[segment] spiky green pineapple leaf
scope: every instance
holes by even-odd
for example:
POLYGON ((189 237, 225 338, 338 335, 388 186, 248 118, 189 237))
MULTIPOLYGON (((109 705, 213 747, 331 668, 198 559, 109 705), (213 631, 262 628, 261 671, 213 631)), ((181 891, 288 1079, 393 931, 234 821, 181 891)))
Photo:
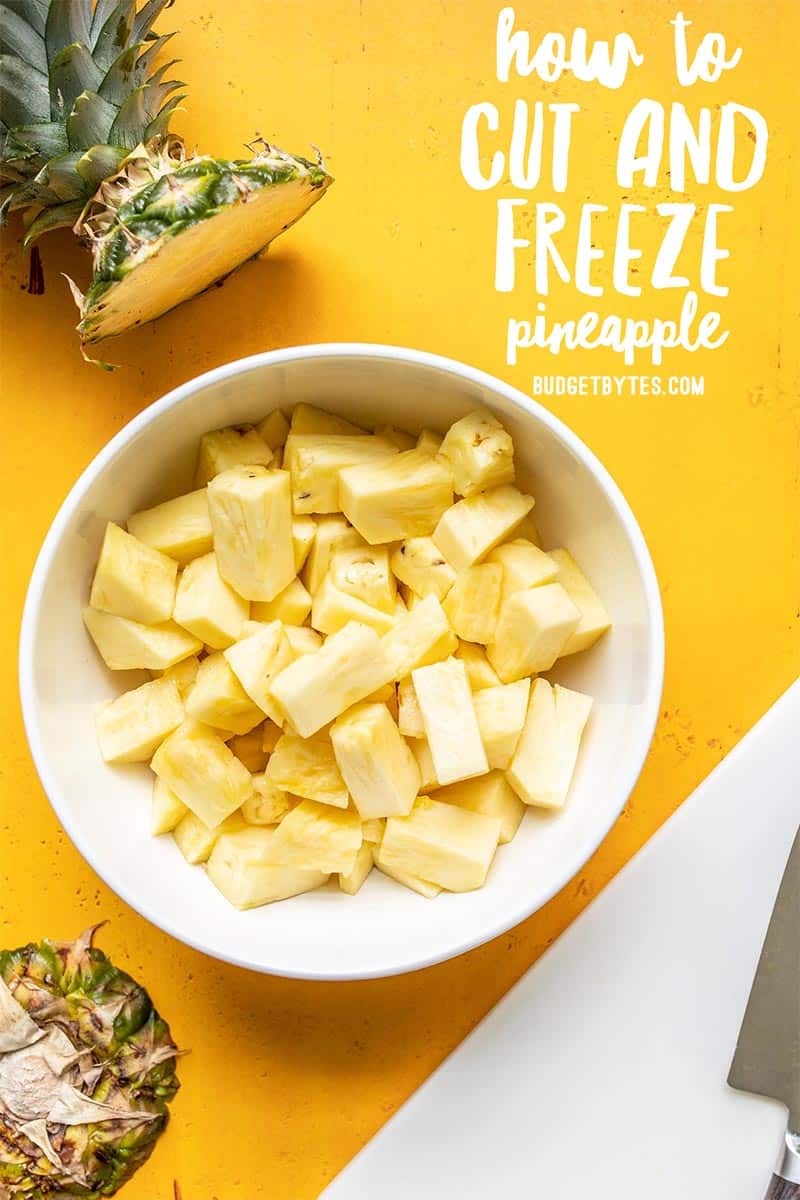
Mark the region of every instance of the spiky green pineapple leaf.
POLYGON ((118 169, 126 153, 121 149, 105 145, 94 145, 77 160, 77 171, 88 189, 94 192, 104 180, 113 175, 118 169))
POLYGON ((3 54, 0 58, 0 119, 11 129, 18 125, 26 125, 32 121, 47 121, 50 115, 50 98, 47 76, 30 67, 11 55, 3 54))
POLYGON ((135 0, 121 0, 106 20, 91 48, 92 57, 102 72, 107 72, 118 57, 130 43, 135 23, 135 0))
POLYGON ((73 44, 88 45, 91 5, 88 0, 56 0, 48 5, 44 32, 47 60, 51 63, 62 49, 73 44))
POLYGON ((43 74, 47 74, 47 60, 43 36, 17 12, 5 4, 0 4, 0 53, 16 56, 43 74))
POLYGON ((66 123, 66 129, 70 148, 84 150, 93 146, 106 144, 117 116, 117 108, 95 92, 87 91, 78 96, 66 123))
POLYGON ((86 45, 79 42, 74 42, 60 50, 51 61, 50 72, 50 98, 52 115, 60 119, 67 119, 78 97, 85 92, 96 92, 102 81, 103 75, 86 45))

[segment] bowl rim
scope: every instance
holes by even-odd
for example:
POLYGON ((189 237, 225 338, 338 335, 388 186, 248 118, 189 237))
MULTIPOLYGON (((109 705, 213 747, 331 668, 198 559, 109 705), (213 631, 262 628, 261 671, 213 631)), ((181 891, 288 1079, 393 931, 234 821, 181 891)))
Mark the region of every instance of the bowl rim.
POLYGON ((641 774, 652 743, 660 710, 665 668, 665 639, 662 604, 655 568, 645 538, 629 504, 613 477, 589 447, 559 418, 527 394, 490 373, 449 357, 408 347, 368 342, 320 342, 264 351, 225 363, 182 383, 143 409, 116 433, 84 469, 63 500, 39 550, 26 592, 21 625, 18 662, 22 719, 36 771, 56 817, 80 855, 111 890, 143 918, 173 938, 214 959, 264 974, 318 981, 350 981, 410 973, 459 956, 506 933, 547 904, 589 860, 580 852, 565 863, 556 883, 531 902, 528 898, 479 933, 462 937, 448 950, 374 970, 325 970, 276 968, 208 946, 200 936, 188 937, 176 930, 170 918, 154 912, 146 902, 110 877, 73 820, 50 767, 38 720, 34 679, 34 650, 44 588, 53 558, 66 527, 84 496, 121 450, 138 433, 173 408, 209 386, 260 367, 307 359, 364 357, 400 361, 444 371, 498 394, 542 424, 574 453, 600 483, 620 521, 632 551, 642 583, 647 614, 648 648, 650 666, 638 735, 630 745, 629 760, 619 788, 619 805, 615 805, 610 820, 599 826, 591 853, 595 853, 613 828, 641 774))

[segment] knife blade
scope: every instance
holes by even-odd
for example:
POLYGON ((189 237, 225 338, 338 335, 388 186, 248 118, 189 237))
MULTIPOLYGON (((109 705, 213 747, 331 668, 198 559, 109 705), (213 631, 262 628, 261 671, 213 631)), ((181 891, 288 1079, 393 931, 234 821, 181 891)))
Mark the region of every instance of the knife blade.
POLYGON ((729 1085, 737 1090, 769 1097, 787 1105, 789 1116, 785 1144, 777 1170, 767 1194, 767 1200, 800 1200, 800 834, 798 830, 778 895, 747 1006, 728 1080, 729 1085))

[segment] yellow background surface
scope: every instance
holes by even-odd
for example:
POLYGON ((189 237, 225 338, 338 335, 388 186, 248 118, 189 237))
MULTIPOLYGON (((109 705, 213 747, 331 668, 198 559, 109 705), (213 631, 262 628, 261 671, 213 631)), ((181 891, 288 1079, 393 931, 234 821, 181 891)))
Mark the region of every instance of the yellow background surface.
MULTIPOLYGON (((624 114, 641 95, 716 106, 731 98, 758 106, 768 119, 771 137, 767 173, 759 187, 734 199, 736 211, 721 229, 733 252, 721 272, 732 293, 718 304, 733 335, 721 351, 671 358, 669 370, 706 374, 702 398, 619 399, 563 398, 550 404, 604 460, 629 498, 651 546, 664 593, 668 652, 662 719, 643 778, 612 835, 586 868, 546 909, 503 938, 461 959, 403 979, 325 986, 261 977, 213 962, 173 942, 122 905, 79 858, 55 821, 29 759, 18 706, 15 655, 24 590, 42 537, 77 473, 127 420, 169 388, 219 363, 260 350, 302 342, 358 339, 408 344, 464 359, 528 390, 532 371, 621 371, 610 353, 504 367, 504 318, 531 315, 536 298, 522 258, 514 297, 493 293, 494 194, 471 193, 458 172, 458 139, 463 110, 478 99, 494 99, 507 114, 514 95, 552 99, 534 80, 501 88, 493 77, 495 2, 442 0, 182 0, 165 16, 182 30, 175 45, 191 98, 173 126, 201 149, 232 156, 256 130, 295 152, 322 145, 337 183, 322 203, 260 262, 193 303, 107 349, 123 369, 111 376, 82 363, 73 334, 74 312, 59 271, 87 278, 81 251, 63 233, 43 246, 48 291, 29 297, 16 222, 3 238, 0 529, 3 563, 0 701, 0 944, 12 945, 45 935, 68 936, 105 917, 102 944, 119 963, 144 979, 190 1054, 181 1064, 182 1086, 167 1139, 125 1194, 131 1200, 167 1200, 177 1178, 185 1200, 310 1200, 657 828, 797 674, 800 655, 798 540, 798 213, 796 115, 799 11, 794 0, 683 4, 702 28, 719 28, 744 51, 741 65, 716 87, 701 85, 677 97, 671 69, 670 3, 628 4, 541 0, 517 5, 519 18, 542 32, 581 22, 597 37, 626 27, 647 55, 646 64, 620 93, 562 81, 555 95, 581 103, 567 204, 572 214, 586 197, 614 204, 613 155, 624 114)), ((562 288, 551 303, 561 317, 593 306, 562 288)), ((675 301, 649 296, 637 312, 670 315, 675 301)), ((698 206, 726 198, 711 187, 689 189, 698 206)), ((669 196, 665 182, 645 203, 669 196)), ((599 304, 627 312, 612 296, 599 304)))

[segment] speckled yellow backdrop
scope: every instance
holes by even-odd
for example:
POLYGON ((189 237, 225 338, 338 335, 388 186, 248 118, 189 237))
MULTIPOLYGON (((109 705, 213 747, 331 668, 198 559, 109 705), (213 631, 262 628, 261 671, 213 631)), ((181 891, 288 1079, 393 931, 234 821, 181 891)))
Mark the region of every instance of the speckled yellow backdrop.
MULTIPOLYGON (((649 540, 663 587, 669 645, 663 715, 644 776, 615 832, 583 873, 548 908, 506 936, 462 959, 403 979, 330 986, 260 977, 213 962, 173 942, 122 905, 85 866, 55 822, 28 755, 18 707, 15 654, 24 591, 40 541, 69 485, 102 445, 133 415, 175 384, 229 359, 290 343, 352 339, 403 343, 462 358, 527 388, 531 366, 503 366, 503 321, 534 306, 524 281, 513 301, 492 292, 494 198, 469 191, 458 173, 458 135, 464 107, 501 91, 493 80, 493 33, 498 4, 484 0, 180 0, 165 18, 182 29, 176 45, 192 95, 176 126, 202 148, 232 156, 256 130, 301 153, 312 142, 324 147, 337 183, 325 200, 261 262, 182 310, 112 346, 122 370, 111 376, 82 363, 73 335, 74 313, 59 271, 85 278, 84 263, 68 236, 54 235, 43 248, 48 290, 42 298, 27 295, 16 224, 3 238, 0 517, 2 568, 0 639, 0 944, 48 935, 65 936, 106 917, 103 946, 147 982, 191 1054, 182 1064, 183 1085, 167 1140, 125 1194, 131 1200, 169 1200, 176 1178, 186 1200, 310 1200, 666 818, 794 678, 800 662, 798 295, 797 83, 800 13, 796 0, 686 2, 683 10, 703 26, 723 29, 745 55, 728 81, 680 96, 690 107, 736 99, 759 107, 771 125, 770 157, 764 182, 739 198, 729 226, 734 253, 725 270, 732 296, 720 304, 732 335, 724 350, 674 360, 676 369, 706 373, 704 399, 562 399, 551 405, 605 461, 628 496, 649 540)), ((647 52, 647 64, 621 93, 562 84, 558 98, 579 100, 585 110, 568 202, 573 212, 585 193, 614 201, 612 136, 637 97, 673 98, 668 2, 524 0, 517 13, 542 31, 581 21, 597 37, 625 27, 647 52)), ((613 370, 612 357, 559 363, 559 369, 613 370)), ((689 194, 701 204, 722 199, 712 187, 689 194)))

